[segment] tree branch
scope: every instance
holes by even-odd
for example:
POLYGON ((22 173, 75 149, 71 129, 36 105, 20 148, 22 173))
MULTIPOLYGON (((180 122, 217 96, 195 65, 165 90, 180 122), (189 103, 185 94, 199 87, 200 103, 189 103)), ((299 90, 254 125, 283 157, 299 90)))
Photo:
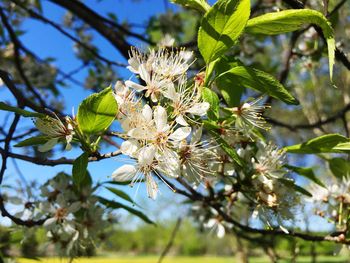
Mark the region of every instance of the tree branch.
POLYGON ((319 128, 323 125, 334 122, 335 121, 340 118, 343 118, 345 115, 350 109, 350 104, 347 104, 345 107, 332 116, 324 120, 321 120, 314 123, 308 124, 301 124, 293 125, 285 123, 283 123, 277 120, 269 118, 266 119, 266 121, 276 126, 278 126, 286 128, 292 131, 295 131, 299 129, 308 129, 319 128))

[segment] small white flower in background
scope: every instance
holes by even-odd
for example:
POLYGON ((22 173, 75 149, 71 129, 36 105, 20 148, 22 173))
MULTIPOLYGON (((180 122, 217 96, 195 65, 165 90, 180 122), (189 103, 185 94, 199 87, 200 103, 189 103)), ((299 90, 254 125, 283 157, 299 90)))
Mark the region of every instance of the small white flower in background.
POLYGON ((64 195, 63 194, 59 194, 54 205, 49 203, 45 203, 41 204, 41 210, 45 213, 51 214, 52 217, 48 218, 44 223, 44 226, 49 229, 56 227, 59 224, 69 225, 72 224, 73 214, 74 213, 78 211, 81 207, 81 206, 80 202, 68 203, 65 199, 64 195))
POLYGON ((312 197, 307 197, 304 199, 308 202, 313 202, 311 203, 318 202, 328 202, 332 192, 332 187, 331 185, 330 189, 323 187, 317 184, 313 184, 309 187, 308 191, 312 194, 312 197))
POLYGON ((285 162, 285 151, 281 149, 278 149, 278 147, 272 143, 261 146, 256 155, 256 159, 253 159, 253 165, 255 170, 258 175, 263 175, 267 177, 271 177, 278 178, 286 172, 282 168, 285 162))
POLYGON ((224 237, 226 232, 225 227, 223 224, 223 220, 219 214, 214 210, 212 210, 212 211, 214 217, 209 219, 203 226, 206 228, 208 228, 216 232, 218 238, 222 238, 224 237))
POLYGON ((260 128, 263 129, 269 129, 269 125, 266 122, 262 115, 265 110, 265 109, 269 108, 268 106, 259 104, 263 97, 258 97, 260 98, 254 99, 255 100, 245 102, 245 103, 238 107, 231 108, 227 109, 229 110, 233 113, 236 118, 235 125, 237 129, 241 129, 248 134, 250 130, 254 127, 260 128))
POLYGON ((163 47, 172 47, 174 45, 175 41, 175 39, 169 34, 165 34, 163 38, 162 38, 158 44, 158 46, 162 48, 163 47))
POLYGON ((191 114, 199 116, 205 116, 211 105, 207 102, 202 102, 197 88, 192 87, 187 85, 186 79, 182 77, 179 79, 178 90, 177 92, 174 86, 170 86, 164 94, 165 97, 171 100, 170 106, 173 108, 172 115, 177 119, 175 119, 177 123, 184 126, 189 126, 185 118, 191 119, 185 115, 187 114, 191 114))
POLYGON ((44 118, 35 118, 34 123, 38 130, 45 135, 49 136, 49 140, 44 144, 39 146, 38 149, 39 151, 44 152, 51 150, 59 141, 61 139, 65 140, 67 144, 66 145, 66 151, 71 149, 71 143, 74 134, 73 121, 70 117, 66 116, 64 124, 58 117, 54 118, 47 116, 44 118))
POLYGON ((337 184, 333 185, 331 191, 332 189, 332 196, 340 202, 347 204, 350 204, 350 179, 343 177, 341 181, 337 184))

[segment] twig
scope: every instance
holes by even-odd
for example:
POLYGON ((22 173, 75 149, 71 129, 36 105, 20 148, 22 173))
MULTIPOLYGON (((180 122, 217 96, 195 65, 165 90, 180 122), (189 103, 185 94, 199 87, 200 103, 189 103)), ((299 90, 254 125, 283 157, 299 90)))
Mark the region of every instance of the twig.
MULTIPOLYGON (((75 159, 69 159, 65 157, 63 157, 56 159, 43 159, 41 158, 24 155, 19 154, 11 152, 7 152, 6 155, 9 157, 36 164, 46 166, 53 166, 62 165, 73 164, 73 163, 75 159)), ((119 150, 105 154, 98 155, 89 157, 89 162, 93 162, 105 159, 111 158, 117 156, 121 154, 120 150, 119 150)), ((0 154, 5 154, 5 149, 4 149, 0 147, 0 154)))
POLYGON ((319 128, 323 125, 334 122, 335 121, 340 118, 344 118, 343 117, 350 109, 350 104, 347 104, 345 107, 332 116, 324 120, 321 120, 314 123, 308 124, 301 124, 293 125, 281 122, 277 120, 269 118, 265 119, 268 120, 266 121, 276 126, 278 126, 286 128, 292 131, 295 131, 299 129, 308 129, 319 128))
POLYGON ((182 218, 180 217, 179 217, 176 222, 175 226, 173 230, 169 240, 166 246, 162 252, 158 260, 158 263, 161 263, 166 255, 167 255, 169 251, 173 245, 176 235, 180 227, 182 222, 182 218))
POLYGON ((81 41, 76 37, 72 35, 66 31, 62 29, 62 27, 58 24, 50 20, 36 12, 26 7, 20 2, 16 0, 12 0, 12 2, 13 2, 24 10, 33 18, 41 21, 51 26, 68 38, 72 40, 82 47, 87 50, 97 58, 102 61, 110 65, 114 65, 119 67, 123 67, 127 66, 125 64, 112 61, 102 56, 95 50, 81 41))

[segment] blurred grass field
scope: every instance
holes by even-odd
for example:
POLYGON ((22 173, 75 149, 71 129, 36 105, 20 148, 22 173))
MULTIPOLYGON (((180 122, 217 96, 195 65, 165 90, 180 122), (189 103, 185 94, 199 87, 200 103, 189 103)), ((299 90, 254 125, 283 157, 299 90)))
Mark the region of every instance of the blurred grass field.
MULTIPOLYGON (((124 256, 120 258, 99 257, 87 258, 80 258, 73 261, 73 262, 78 263, 157 263, 159 257, 155 256, 138 256, 132 257, 128 256, 124 256)), ((233 263, 237 262, 234 257, 168 257, 163 260, 163 263, 233 263)), ((60 258, 40 258, 38 262, 38 260, 34 260, 21 258, 17 261, 20 263, 36 263, 40 262, 49 263, 64 263, 69 261, 68 259, 60 258)), ((331 257, 321 256, 317 258, 317 262, 322 263, 346 263, 350 262, 350 258, 340 257, 331 257)), ((252 257, 248 262, 255 263, 269 263, 270 261, 266 258, 256 258, 252 257)), ((312 262, 310 257, 298 257, 297 262, 304 263, 312 262)), ((290 262, 290 260, 281 260, 278 262, 285 263, 290 262)))

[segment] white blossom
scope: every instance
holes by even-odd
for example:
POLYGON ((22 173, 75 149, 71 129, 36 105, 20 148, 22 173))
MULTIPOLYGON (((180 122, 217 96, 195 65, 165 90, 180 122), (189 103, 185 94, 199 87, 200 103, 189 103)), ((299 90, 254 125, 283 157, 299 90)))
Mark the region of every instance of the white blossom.
POLYGON ((43 152, 48 151, 54 147, 58 143, 60 139, 64 139, 66 142, 66 151, 71 149, 71 143, 74 134, 73 121, 69 116, 65 117, 65 123, 62 122, 58 117, 54 118, 47 116, 43 118, 36 118, 34 121, 35 125, 39 131, 48 136, 49 140, 44 144, 39 146, 38 150, 43 152))
POLYGON ((263 97, 259 97, 259 98, 243 103, 241 106, 227 109, 231 111, 236 118, 235 125, 237 129, 242 129, 245 133, 249 133, 249 131, 253 128, 251 127, 255 127, 263 129, 269 129, 269 127, 266 122, 264 118, 262 116, 263 112, 268 108, 268 106, 259 104, 263 97))
POLYGON ((197 89, 187 85, 187 81, 183 78, 179 78, 178 90, 177 92, 174 86, 170 86, 164 94, 165 97, 171 100, 170 106, 173 108, 172 115, 177 119, 175 119, 178 124, 185 126, 189 125, 186 120, 187 117, 186 114, 190 114, 200 116, 205 116, 211 105, 207 102, 201 102, 200 94, 197 89))
POLYGON ((255 159, 252 160, 254 168, 257 174, 263 175, 267 177, 272 177, 277 178, 281 177, 281 175, 285 174, 285 171, 281 169, 284 164, 285 160, 285 151, 281 149, 278 149, 278 147, 272 143, 269 143, 269 144, 262 146, 257 153, 255 159))

